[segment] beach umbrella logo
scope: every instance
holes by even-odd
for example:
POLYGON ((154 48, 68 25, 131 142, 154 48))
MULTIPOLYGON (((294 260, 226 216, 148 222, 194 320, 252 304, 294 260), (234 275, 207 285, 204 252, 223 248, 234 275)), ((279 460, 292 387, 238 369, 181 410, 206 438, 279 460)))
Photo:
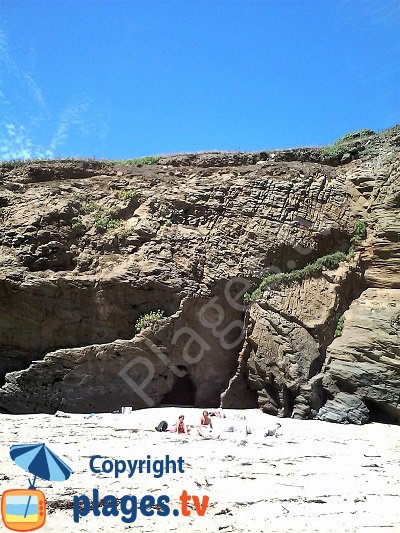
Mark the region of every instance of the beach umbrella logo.
POLYGON ((72 470, 66 463, 44 444, 25 444, 10 446, 10 457, 17 465, 32 474, 33 478, 29 480, 29 489, 13 489, 7 490, 3 493, 1 503, 1 512, 4 525, 9 529, 16 531, 30 531, 41 528, 46 520, 46 502, 44 493, 36 488, 36 479, 40 478, 49 481, 65 481, 70 477, 72 470))

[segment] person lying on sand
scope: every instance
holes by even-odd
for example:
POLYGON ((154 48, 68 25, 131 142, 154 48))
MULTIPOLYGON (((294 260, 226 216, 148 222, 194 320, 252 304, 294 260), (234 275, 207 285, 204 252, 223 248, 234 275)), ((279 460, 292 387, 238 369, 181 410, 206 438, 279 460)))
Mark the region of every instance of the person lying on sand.
POLYGON ((273 436, 278 437, 280 434, 281 423, 276 423, 275 427, 273 429, 269 429, 266 431, 264 436, 273 436))
POLYGON ((234 433, 240 433, 246 435, 252 433, 252 429, 249 424, 247 420, 245 415, 241 414, 237 414, 233 419, 229 419, 223 430, 230 433, 236 432, 234 433))
POLYGON ((225 412, 224 414, 222 407, 212 412, 210 412, 210 416, 216 416, 218 418, 226 418, 225 412))
POLYGON ((169 431, 179 433, 183 433, 188 434, 190 430, 189 430, 188 426, 184 423, 184 415, 180 415, 178 418, 177 422, 176 422, 174 427, 169 430, 169 431))
POLYGON ((198 424, 196 427, 199 435, 203 437, 204 437, 203 431, 202 430, 202 426, 210 426, 210 430, 211 429, 213 428, 211 419, 209 415, 208 411, 203 411, 198 424))

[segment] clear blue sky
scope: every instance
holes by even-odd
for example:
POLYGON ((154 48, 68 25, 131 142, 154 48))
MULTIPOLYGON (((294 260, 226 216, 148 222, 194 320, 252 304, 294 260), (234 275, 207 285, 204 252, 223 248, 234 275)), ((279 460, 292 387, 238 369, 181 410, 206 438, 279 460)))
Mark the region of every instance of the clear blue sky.
POLYGON ((400 122, 400 0, 35 0, 0 0, 0 159, 39 157, 70 157, 125 158, 185 151, 220 150, 249 150, 327 144, 349 131, 367 127, 380 130, 400 122))

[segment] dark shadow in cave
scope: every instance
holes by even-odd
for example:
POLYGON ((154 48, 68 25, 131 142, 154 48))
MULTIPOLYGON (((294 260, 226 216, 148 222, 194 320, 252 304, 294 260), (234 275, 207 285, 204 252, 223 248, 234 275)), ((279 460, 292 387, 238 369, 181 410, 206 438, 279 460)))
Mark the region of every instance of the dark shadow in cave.
POLYGON ((297 394, 297 392, 292 390, 284 385, 283 389, 284 405, 284 407, 283 405, 284 411, 283 416, 286 417, 291 417, 291 416, 293 412, 294 405, 297 394))
POLYGON ((176 376, 174 384, 172 388, 164 397, 160 405, 170 405, 191 406, 195 406, 196 387, 192 380, 187 372, 187 368, 180 365, 176 367, 181 371, 185 371, 186 373, 183 377, 176 376))
POLYGON ((0 387, 3 387, 6 383, 6 374, 22 370, 29 367, 33 359, 45 357, 45 353, 36 352, 34 356, 26 350, 19 350, 9 346, 5 345, 0 347, 0 387))
POLYGON ((385 410, 384 406, 380 405, 379 403, 372 400, 367 400, 367 398, 364 402, 368 408, 371 422, 388 423, 397 423, 390 414, 385 410))

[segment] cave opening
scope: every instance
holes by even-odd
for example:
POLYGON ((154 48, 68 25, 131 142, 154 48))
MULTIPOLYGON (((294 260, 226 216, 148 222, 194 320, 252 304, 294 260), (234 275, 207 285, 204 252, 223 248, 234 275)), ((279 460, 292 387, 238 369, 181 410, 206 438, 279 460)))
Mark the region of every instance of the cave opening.
POLYGON ((195 406, 196 386, 190 377, 185 366, 177 365, 178 370, 186 372, 184 376, 176 376, 174 384, 172 388, 164 397, 160 405, 169 405, 188 406, 192 407, 195 406))
POLYGON ((284 399, 283 406, 283 416, 286 417, 291 417, 291 416, 293 412, 295 401, 298 394, 298 390, 293 390, 285 385, 283 387, 283 401, 284 399))
POLYGON ((389 423, 398 423, 387 409, 384 405, 382 405, 378 402, 368 399, 363 400, 369 410, 370 422, 389 423))

